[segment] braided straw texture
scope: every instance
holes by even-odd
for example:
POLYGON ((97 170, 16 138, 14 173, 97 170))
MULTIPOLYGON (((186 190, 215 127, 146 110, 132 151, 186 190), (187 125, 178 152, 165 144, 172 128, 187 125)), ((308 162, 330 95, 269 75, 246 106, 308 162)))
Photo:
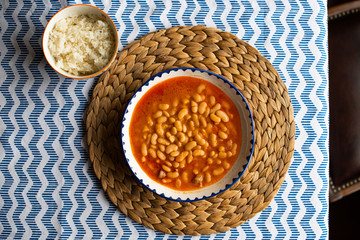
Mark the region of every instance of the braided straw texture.
POLYGON ((295 139, 295 127, 293 110, 287 90, 274 67, 254 48, 231 33, 203 26, 192 26, 188 27, 175 27, 150 33, 131 43, 118 53, 116 60, 100 78, 93 92, 86 119, 87 142, 89 149, 89 155, 95 172, 111 201, 125 214, 137 222, 151 228, 168 234, 189 235, 211 234, 227 231, 242 224, 267 207, 278 191, 285 177, 293 155, 295 139), (254 118, 255 130, 255 140, 254 153, 248 168, 240 180, 228 190, 210 199, 187 203, 171 201, 158 196, 143 186, 133 175, 126 162, 121 147, 120 131, 122 116, 128 101, 137 89, 152 76, 164 70, 176 67, 193 67, 208 70, 223 76, 235 85, 248 101, 254 118))

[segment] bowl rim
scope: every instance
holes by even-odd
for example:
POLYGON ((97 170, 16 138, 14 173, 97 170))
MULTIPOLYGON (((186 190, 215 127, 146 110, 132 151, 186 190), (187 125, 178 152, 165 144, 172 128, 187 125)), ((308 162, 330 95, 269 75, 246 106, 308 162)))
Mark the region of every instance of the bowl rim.
POLYGON ((41 40, 43 53, 48 64, 59 74, 68 78, 77 79, 85 79, 94 77, 100 74, 110 67, 117 55, 119 44, 119 39, 116 26, 111 17, 105 12, 99 8, 95 6, 88 4, 74 4, 65 7, 61 9, 53 15, 47 23, 44 29, 42 37, 42 42, 41 40), (99 11, 107 17, 111 22, 114 28, 114 29, 116 36, 116 44, 115 49, 113 55, 107 65, 105 66, 100 70, 96 72, 89 75, 80 76, 72 75, 73 74, 67 75, 58 71, 58 67, 54 66, 49 62, 47 54, 45 53, 44 46, 44 40, 45 33, 48 29, 48 27, 53 18, 61 12, 65 10, 76 6, 82 6, 91 7, 99 11))
MULTIPOLYGON (((248 167, 253 155, 254 148, 255 142, 255 136, 253 115, 249 106, 248 102, 238 89, 230 82, 222 76, 207 70, 189 67, 177 67, 175 68, 171 68, 160 72, 152 76, 143 84, 136 90, 129 100, 124 110, 123 116, 121 122, 120 136, 121 138, 121 145, 125 159, 131 171, 138 181, 149 190, 154 193, 168 200, 179 202, 193 202, 207 199, 218 195, 224 192, 230 188, 241 178, 248 167), (240 95, 245 104, 248 111, 251 122, 251 129, 252 139, 250 140, 251 146, 250 152, 247 157, 247 163, 243 165, 243 170, 239 173, 237 177, 233 178, 232 183, 225 185, 224 189, 222 189, 213 193, 208 196, 204 196, 197 198, 191 199, 187 198, 185 199, 177 198, 173 198, 165 195, 165 193, 158 193, 155 188, 153 190, 143 182, 134 172, 131 166, 129 161, 130 161, 125 153, 123 137, 124 135, 124 124, 125 116, 128 112, 128 107, 137 93, 141 91, 143 87, 148 85, 157 77, 161 77, 164 73, 168 73, 172 71, 177 71, 182 70, 184 71, 189 70, 193 72, 198 71, 202 72, 207 73, 215 76, 223 81, 236 91, 238 95, 240 95)), ((132 152, 131 148, 129 152, 132 152)))

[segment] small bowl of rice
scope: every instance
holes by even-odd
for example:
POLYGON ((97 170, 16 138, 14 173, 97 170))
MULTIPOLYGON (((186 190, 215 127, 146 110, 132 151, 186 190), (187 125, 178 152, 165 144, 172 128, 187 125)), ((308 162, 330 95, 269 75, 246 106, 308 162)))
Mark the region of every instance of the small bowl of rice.
POLYGON ((46 27, 43 35, 42 46, 45 57, 52 68, 60 74, 66 77, 76 79, 84 79, 94 77, 105 71, 115 59, 117 53, 119 42, 116 26, 109 16, 105 12, 98 8, 90 5, 82 4, 75 4, 62 9, 51 18, 46 27))

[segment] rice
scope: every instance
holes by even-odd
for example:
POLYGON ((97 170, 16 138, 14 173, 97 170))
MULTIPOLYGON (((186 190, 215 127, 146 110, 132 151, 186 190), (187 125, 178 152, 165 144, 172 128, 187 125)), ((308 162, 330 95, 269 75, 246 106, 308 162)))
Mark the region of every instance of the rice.
POLYGON ((99 71, 108 64, 115 50, 115 42, 114 33, 109 24, 98 16, 94 15, 78 15, 80 16, 68 17, 57 22, 50 34, 48 46, 50 53, 54 57, 56 66, 71 74, 79 76, 84 75, 88 75, 99 71))

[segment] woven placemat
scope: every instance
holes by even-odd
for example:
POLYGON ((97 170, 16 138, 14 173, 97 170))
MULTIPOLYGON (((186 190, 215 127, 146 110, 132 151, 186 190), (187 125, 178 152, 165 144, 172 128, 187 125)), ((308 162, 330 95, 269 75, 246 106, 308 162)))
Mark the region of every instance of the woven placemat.
POLYGON ((90 158, 95 172, 111 201, 125 214, 137 222, 165 233, 181 235, 185 234, 194 235, 224 232, 240 225, 267 207, 278 191, 288 170, 294 149, 295 137, 295 126, 292 108, 287 90, 274 67, 254 48, 231 33, 203 26, 191 26, 189 27, 175 27, 150 33, 131 43, 118 53, 116 60, 100 78, 93 91, 86 121, 87 140, 90 158), (193 67, 208 70, 224 76, 238 88, 247 100, 253 114, 255 126, 255 144, 253 157, 248 168, 240 180, 230 189, 212 198, 190 203, 175 202, 163 198, 148 190, 135 178, 127 165, 121 148, 120 129, 123 112, 129 99, 140 86, 152 76, 164 70, 176 67, 193 67))

